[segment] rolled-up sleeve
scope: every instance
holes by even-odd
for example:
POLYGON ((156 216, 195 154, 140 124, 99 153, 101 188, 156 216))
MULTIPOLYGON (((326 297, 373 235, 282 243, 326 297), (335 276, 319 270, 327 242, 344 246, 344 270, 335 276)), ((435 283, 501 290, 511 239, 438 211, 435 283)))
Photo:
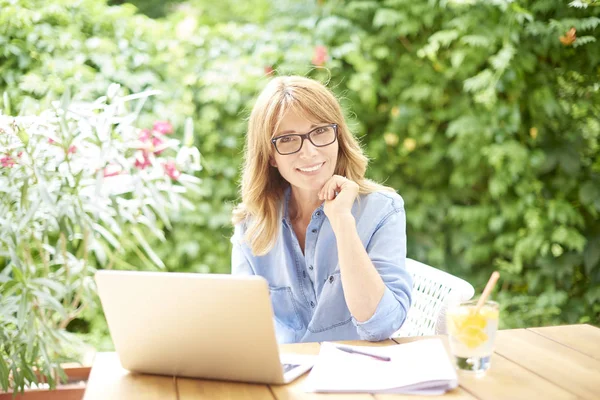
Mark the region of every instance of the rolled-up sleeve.
POLYGON ((405 268, 406 254, 406 224, 404 208, 399 207, 390 212, 382 220, 369 241, 367 248, 367 252, 373 264, 379 273, 386 287, 383 295, 373 315, 366 321, 360 322, 353 318, 353 322, 362 340, 377 341, 386 339, 399 329, 404 322, 411 304, 412 278, 405 268))
POLYGON ((243 236, 242 228, 240 224, 235 226, 234 234, 231 238, 232 248, 231 273, 234 275, 255 275, 250 263, 247 258, 245 254, 241 244, 243 236))

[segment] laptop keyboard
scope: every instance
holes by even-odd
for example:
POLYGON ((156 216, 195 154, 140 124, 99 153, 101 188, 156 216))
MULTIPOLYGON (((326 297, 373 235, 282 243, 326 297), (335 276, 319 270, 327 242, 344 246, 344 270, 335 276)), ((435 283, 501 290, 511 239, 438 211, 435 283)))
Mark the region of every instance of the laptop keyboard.
POLYGON ((281 364, 283 369, 284 374, 293 369, 299 366, 299 364, 287 364, 283 363, 281 364))

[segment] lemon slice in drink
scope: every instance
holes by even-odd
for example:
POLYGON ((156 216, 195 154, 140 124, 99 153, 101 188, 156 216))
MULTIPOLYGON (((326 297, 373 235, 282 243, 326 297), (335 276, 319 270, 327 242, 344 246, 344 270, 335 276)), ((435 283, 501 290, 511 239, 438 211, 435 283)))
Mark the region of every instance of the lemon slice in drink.
POLYGON ((485 343, 488 339, 488 335, 484 332, 489 320, 498 319, 498 314, 497 310, 485 307, 482 307, 477 314, 473 314, 473 308, 465 308, 456 314, 450 315, 449 331, 456 339, 470 348, 475 348, 485 343))

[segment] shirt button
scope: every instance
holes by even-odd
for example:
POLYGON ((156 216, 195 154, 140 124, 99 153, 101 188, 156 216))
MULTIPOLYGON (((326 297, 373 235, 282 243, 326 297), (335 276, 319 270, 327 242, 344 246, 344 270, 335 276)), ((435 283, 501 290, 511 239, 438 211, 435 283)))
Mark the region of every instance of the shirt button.
POLYGON ((314 214, 318 217, 322 214, 320 213, 322 212, 318 211, 314 214))
POLYGON ((309 268, 311 270, 313 270, 313 265, 310 265, 309 268))
POLYGON ((314 234, 318 233, 317 232, 317 229, 312 229, 311 233, 312 232, 314 234))
POLYGON ((310 304, 313 309, 315 307, 315 303, 312 301, 311 300, 310 304))
POLYGON ((334 279, 334 277, 332 276, 329 277, 329 282, 332 283, 333 283, 334 279))

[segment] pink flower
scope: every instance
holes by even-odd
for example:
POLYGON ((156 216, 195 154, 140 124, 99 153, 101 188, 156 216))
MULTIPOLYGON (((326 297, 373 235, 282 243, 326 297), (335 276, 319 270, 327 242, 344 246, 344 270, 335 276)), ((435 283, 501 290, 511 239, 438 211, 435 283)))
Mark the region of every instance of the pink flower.
POLYGON ((48 138, 48 143, 50 144, 54 144, 55 142, 52 138, 48 138))
POLYGON ((155 121, 153 125, 153 130, 159 133, 164 134, 169 134, 173 133, 173 128, 170 122, 168 121, 155 121))
POLYGON ((274 70, 272 66, 266 66, 265 65, 264 70, 265 75, 270 75, 274 74, 274 70))
POLYGON ((77 151, 77 147, 75 145, 71 145, 68 150, 68 154, 73 154, 77 151))
POLYGON ((152 144, 154 148, 154 154, 158 155, 162 153, 165 149, 165 141, 164 141, 159 137, 153 137, 152 140, 152 144))
POLYGON ((320 45, 315 47, 312 62, 315 66, 322 66, 324 65, 326 60, 327 60, 327 47, 320 45))
POLYGON ((176 180, 180 177, 181 173, 181 172, 177 170, 176 166, 174 161, 170 161, 164 164, 164 168, 166 175, 168 175, 171 179, 176 180))
POLYGON ((151 139, 152 135, 149 129, 142 129, 138 137, 140 141, 145 142, 149 141, 151 139))
POLYGON ((104 168, 103 172, 103 176, 106 177, 110 177, 115 176, 121 174, 122 170, 122 169, 119 165, 113 164, 111 164, 104 168))
POLYGON ((151 161, 150 163, 149 154, 145 151, 143 151, 137 155, 136 158, 134 165, 137 168, 141 170, 145 169, 146 167, 151 166, 151 161))
POLYGON ((0 165, 1 163, 2 167, 9 168, 13 167, 15 163, 14 159, 11 157, 7 155, 1 158, 0 159, 0 165))

